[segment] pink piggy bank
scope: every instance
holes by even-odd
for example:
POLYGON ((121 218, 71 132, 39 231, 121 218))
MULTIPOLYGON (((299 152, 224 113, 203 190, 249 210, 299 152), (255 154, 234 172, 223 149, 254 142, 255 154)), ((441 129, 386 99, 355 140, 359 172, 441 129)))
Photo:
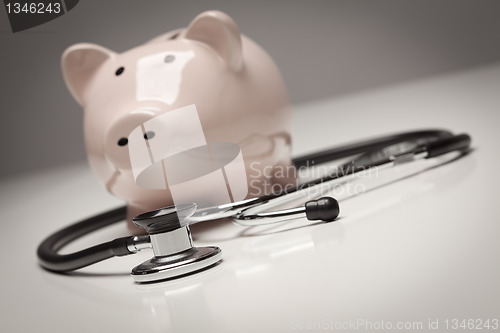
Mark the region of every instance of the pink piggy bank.
MULTIPOLYGON (((108 191, 127 202, 127 219, 131 232, 139 232, 131 222, 132 218, 144 212, 174 204, 170 187, 145 187, 138 183, 138 176, 132 165, 134 158, 131 154, 129 137, 133 131, 159 116, 176 112, 182 115, 189 108, 201 124, 205 142, 223 142, 237 145, 243 158, 246 176, 245 183, 246 191, 231 200, 258 196, 282 189, 296 181, 290 156, 290 115, 288 95, 282 78, 275 64, 262 48, 240 33, 232 19, 222 12, 208 11, 197 16, 187 28, 168 32, 144 44, 120 54, 98 45, 83 43, 70 46, 62 55, 62 69, 65 81, 71 93, 84 110, 84 132, 86 149, 90 166, 108 191)), ((166 130, 160 133, 146 132, 143 140, 169 141, 166 130)), ((212 192, 211 186, 197 186, 196 197, 210 197, 212 192)))

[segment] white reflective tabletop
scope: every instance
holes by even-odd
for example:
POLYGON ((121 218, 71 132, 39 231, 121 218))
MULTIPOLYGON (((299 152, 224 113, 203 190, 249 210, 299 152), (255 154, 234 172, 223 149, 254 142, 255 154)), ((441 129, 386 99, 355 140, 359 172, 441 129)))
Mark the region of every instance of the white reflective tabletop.
MULTIPOLYGON (((384 134, 424 128, 445 128, 457 133, 466 132, 472 136, 474 151, 464 158, 341 202, 341 217, 333 223, 312 223, 297 221, 285 226, 244 228, 223 221, 192 226, 193 239, 197 245, 217 245, 223 250, 223 262, 212 269, 180 279, 145 285, 136 284, 129 275, 131 268, 150 258, 153 252, 146 250, 136 255, 105 261, 70 275, 52 274, 37 265, 36 249, 40 241, 50 233, 72 222, 121 205, 120 201, 107 194, 94 177, 86 164, 66 166, 5 181, 0 184, 1 227, 2 231, 0 321, 3 332, 278 332, 312 330, 384 330, 398 328, 409 331, 443 331, 470 319, 477 326, 500 319, 500 211, 499 207, 500 69, 498 65, 444 75, 352 95, 318 101, 294 107, 294 154, 298 155, 358 139, 384 134)), ((124 222, 91 235, 68 246, 69 251, 125 235, 127 231, 124 222)))

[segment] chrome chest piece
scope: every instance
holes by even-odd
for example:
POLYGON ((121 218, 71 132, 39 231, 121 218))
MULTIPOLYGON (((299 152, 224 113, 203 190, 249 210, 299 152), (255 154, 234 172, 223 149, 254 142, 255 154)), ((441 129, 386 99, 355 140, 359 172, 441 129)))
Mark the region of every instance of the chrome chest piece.
POLYGON ((131 274, 136 282, 150 282, 177 277, 183 275, 195 272, 216 264, 221 260, 221 249, 213 246, 207 247, 193 247, 192 240, 189 228, 189 218, 196 210, 197 206, 193 203, 188 203, 155 210, 142 214, 134 218, 133 221, 136 225, 145 229, 149 234, 154 254, 153 258, 133 268, 131 274))

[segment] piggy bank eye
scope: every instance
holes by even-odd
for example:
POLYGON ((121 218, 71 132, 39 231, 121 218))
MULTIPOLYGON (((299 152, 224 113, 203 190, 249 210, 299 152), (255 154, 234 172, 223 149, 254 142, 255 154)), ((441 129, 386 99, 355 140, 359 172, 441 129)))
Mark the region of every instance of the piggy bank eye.
POLYGON ((120 67, 116 70, 115 75, 117 76, 121 75, 124 71, 125 70, 124 67, 120 67))
POLYGON ((118 144, 120 146, 124 146, 128 144, 128 139, 124 137, 123 137, 119 139, 118 144))
POLYGON ((144 135, 144 139, 147 140, 148 140, 152 139, 155 135, 156 134, 152 131, 147 131, 144 135))

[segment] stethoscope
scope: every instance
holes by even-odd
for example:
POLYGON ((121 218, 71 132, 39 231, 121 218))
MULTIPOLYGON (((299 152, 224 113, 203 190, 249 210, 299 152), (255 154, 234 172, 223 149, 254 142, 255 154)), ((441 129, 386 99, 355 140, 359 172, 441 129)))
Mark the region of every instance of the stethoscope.
POLYGON ((125 219, 127 207, 121 207, 80 221, 52 234, 39 245, 37 253, 41 266, 50 271, 57 272, 69 272, 115 256, 124 256, 136 253, 144 249, 153 249, 153 258, 133 268, 131 274, 137 283, 158 281, 175 278, 203 270, 221 262, 221 249, 215 246, 201 247, 193 247, 189 225, 196 223, 231 217, 237 225, 252 226, 281 222, 304 217, 311 221, 331 222, 337 218, 340 212, 338 201, 331 197, 326 196, 307 201, 304 205, 289 209, 271 210, 282 205, 309 196, 313 191, 317 197, 322 193, 326 193, 340 181, 345 181, 370 168, 389 168, 412 161, 434 158, 452 152, 464 154, 470 150, 470 136, 466 134, 454 135, 448 131, 438 130, 425 130, 392 135, 371 139, 300 157, 292 160, 297 168, 316 165, 356 155, 355 159, 343 164, 333 172, 314 180, 267 195, 208 208, 198 209, 195 203, 185 203, 144 213, 134 218, 133 222, 138 226, 144 228, 148 235, 122 237, 70 254, 59 254, 58 251, 68 244, 89 233, 125 219))

